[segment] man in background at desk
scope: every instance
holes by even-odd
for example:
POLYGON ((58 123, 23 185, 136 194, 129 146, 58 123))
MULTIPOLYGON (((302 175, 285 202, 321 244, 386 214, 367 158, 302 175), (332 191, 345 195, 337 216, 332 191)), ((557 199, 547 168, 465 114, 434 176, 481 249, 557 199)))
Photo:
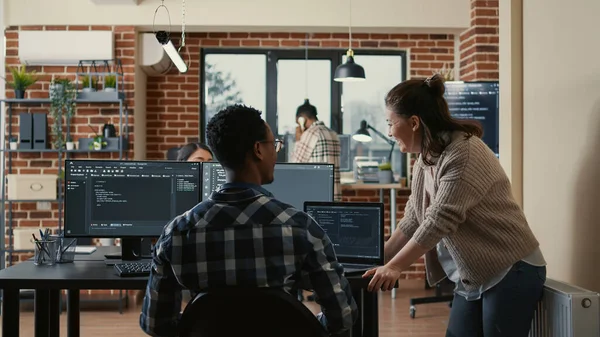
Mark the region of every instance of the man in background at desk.
POLYGON ((155 247, 152 267, 140 317, 140 325, 145 332, 157 336, 176 336, 182 289, 188 289, 196 293, 226 286, 280 287, 289 291, 292 287, 303 289, 314 289, 320 304, 327 315, 319 314, 319 319, 332 335, 349 330, 358 316, 358 310, 342 268, 337 261, 330 239, 312 218, 305 213, 277 200, 260 185, 272 183, 277 153, 282 143, 274 137, 269 127, 260 117, 261 112, 242 105, 234 105, 222 110, 208 122, 206 135, 209 146, 226 172, 226 182, 206 200, 173 220, 166 226, 155 247))
POLYGON ((318 120, 316 107, 311 105, 307 99, 304 104, 298 107, 296 115, 296 120, 298 125, 296 128, 296 143, 292 155, 291 162, 302 163, 323 163, 334 164, 334 201, 342 201, 342 196, 340 180, 340 166, 341 146, 339 138, 336 132, 328 128, 323 122, 318 120))

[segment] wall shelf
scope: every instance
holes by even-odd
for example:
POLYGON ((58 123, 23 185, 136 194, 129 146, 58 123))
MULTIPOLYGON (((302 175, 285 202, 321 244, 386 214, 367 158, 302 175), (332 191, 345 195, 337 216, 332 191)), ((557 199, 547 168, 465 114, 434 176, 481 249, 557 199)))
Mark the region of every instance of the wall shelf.
MULTIPOLYGON (((6 173, 13 174, 12 153, 58 153, 58 172, 62 172, 64 167, 64 160, 68 160, 72 154, 85 153, 118 153, 120 161, 124 159, 124 153, 127 149, 129 135, 128 116, 128 111, 124 92, 119 91, 116 99, 75 99, 76 104, 119 104, 119 131, 123 137, 125 146, 120 145, 118 149, 103 149, 99 150, 87 149, 75 149, 71 150, 61 149, 9 149, 9 140, 12 135, 12 125, 13 109, 25 106, 40 106, 52 103, 50 98, 15 99, 0 99, 6 104, 7 118, 5 140, 4 146, 0 148, 4 172, 0 172, 1 179, 0 192, 0 232, 6 233, 8 240, 0 240, 0 270, 13 264, 12 254, 5 254, 9 252, 18 253, 13 248, 13 207, 6 207, 7 204, 32 202, 47 202, 58 203, 58 232, 61 233, 63 222, 63 206, 64 199, 62 186, 63 182, 62 176, 58 175, 57 199, 51 200, 10 200, 6 198, 6 173)), ((66 124, 66 135, 69 136, 70 125, 66 124)))

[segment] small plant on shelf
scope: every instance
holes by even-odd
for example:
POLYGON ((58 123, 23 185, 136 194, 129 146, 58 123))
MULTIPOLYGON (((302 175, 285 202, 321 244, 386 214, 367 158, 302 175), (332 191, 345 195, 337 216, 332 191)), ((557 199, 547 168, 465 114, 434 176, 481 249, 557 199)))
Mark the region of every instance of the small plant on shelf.
POLYGON ((50 112, 49 114, 53 120, 51 130, 53 141, 54 149, 62 149, 65 145, 63 129, 64 124, 65 128, 69 128, 71 119, 75 112, 76 91, 72 82, 68 79, 57 78, 52 80, 50 87, 50 112))
POLYGON ((66 139, 66 149, 69 150, 74 150, 74 143, 71 136, 69 134, 66 139))
POLYGON ((97 91, 97 79, 94 77, 89 75, 85 75, 83 76, 82 77, 82 91, 85 92, 93 92, 97 91))
POLYGON ((379 165, 379 170, 378 175, 379 179, 379 183, 386 184, 392 183, 393 181, 393 176, 392 167, 390 162, 384 162, 379 165))
POLYGON ((117 91, 116 90, 116 76, 114 75, 106 75, 104 79, 104 91, 111 92, 117 91))
POLYGON ((98 135, 92 127, 92 126, 88 124, 88 125, 93 132, 94 132, 94 136, 88 146, 89 149, 92 150, 98 151, 103 149, 103 148, 107 146, 107 142, 106 141, 102 136, 98 135))
POLYGON ((379 170, 382 171, 391 171, 392 167, 390 162, 385 162, 379 165, 379 170))
POLYGON ((18 141, 17 137, 13 136, 9 138, 9 146, 10 150, 17 150, 18 148, 18 141))
POLYGON ((12 76, 12 81, 7 81, 7 83, 10 87, 14 89, 16 99, 24 99, 26 89, 37 82, 38 78, 35 71, 27 72, 25 65, 19 65, 21 66, 8 68, 12 76))

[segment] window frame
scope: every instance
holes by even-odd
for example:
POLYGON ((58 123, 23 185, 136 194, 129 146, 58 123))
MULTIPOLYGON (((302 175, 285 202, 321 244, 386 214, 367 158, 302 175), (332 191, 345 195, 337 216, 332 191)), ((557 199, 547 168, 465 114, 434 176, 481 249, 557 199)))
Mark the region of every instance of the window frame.
MULTIPOLYGON (((204 119, 206 112, 204 101, 205 81, 205 59, 208 54, 260 54, 266 56, 266 98, 266 121, 276 135, 280 133, 278 129, 277 92, 277 60, 301 60, 305 59, 305 49, 301 48, 225 48, 201 48, 201 52, 199 84, 200 92, 199 109, 200 113, 198 117, 199 123, 199 140, 205 143, 205 127, 204 119)), ((331 60, 331 77, 332 81, 331 88, 331 129, 343 135, 343 108, 342 104, 343 88, 343 82, 334 81, 335 70, 342 60, 347 51, 346 49, 334 48, 330 49, 324 48, 308 48, 308 60, 331 60)), ((402 73, 399 82, 406 81, 409 71, 408 66, 408 54, 405 50, 365 49, 360 49, 355 56, 369 56, 373 55, 388 56, 400 56, 402 73)), ((368 69, 367 72, 367 82, 368 80, 368 69)))

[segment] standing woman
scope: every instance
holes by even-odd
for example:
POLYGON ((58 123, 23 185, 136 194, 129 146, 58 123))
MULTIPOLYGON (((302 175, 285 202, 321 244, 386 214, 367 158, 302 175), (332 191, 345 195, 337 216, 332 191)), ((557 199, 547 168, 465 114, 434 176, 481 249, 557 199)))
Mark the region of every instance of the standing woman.
POLYGON ((456 284, 455 291, 446 337, 527 337, 537 303, 541 297, 546 277, 546 263, 524 214, 513 198, 510 183, 497 158, 481 139, 482 129, 478 124, 453 119, 450 115, 447 102, 444 98, 445 86, 439 74, 425 80, 408 80, 397 85, 386 96, 386 116, 389 127, 388 135, 396 140, 402 152, 418 153, 419 157, 413 168, 412 191, 397 230, 385 244, 386 265, 366 272, 364 277, 373 276, 368 287, 369 291, 391 290, 403 271, 418 259, 425 254, 428 282, 433 285, 447 277, 456 284))

